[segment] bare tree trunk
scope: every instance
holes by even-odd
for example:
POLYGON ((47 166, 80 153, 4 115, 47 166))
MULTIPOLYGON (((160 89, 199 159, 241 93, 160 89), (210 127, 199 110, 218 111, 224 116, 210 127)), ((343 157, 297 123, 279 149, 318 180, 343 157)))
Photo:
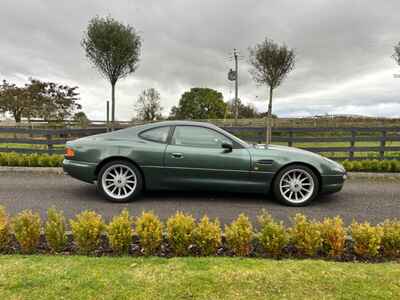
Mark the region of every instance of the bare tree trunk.
POLYGON ((266 121, 266 143, 267 145, 271 143, 272 139, 272 130, 271 126, 272 126, 271 122, 272 114, 272 103, 273 93, 273 89, 274 88, 270 87, 269 94, 269 101, 267 114, 266 121))
POLYGON ((111 86, 112 84, 111 99, 112 104, 111 111, 111 130, 113 131, 115 127, 115 83, 116 85, 115 81, 114 84, 112 81, 111 86))

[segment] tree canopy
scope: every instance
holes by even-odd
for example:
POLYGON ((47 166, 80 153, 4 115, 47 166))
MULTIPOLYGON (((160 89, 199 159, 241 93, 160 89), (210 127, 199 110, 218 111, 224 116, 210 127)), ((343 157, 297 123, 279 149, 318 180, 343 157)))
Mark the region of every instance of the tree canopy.
POLYGON ((16 122, 20 122, 22 118, 42 118, 46 120, 54 119, 57 120, 63 120, 70 117, 75 111, 81 109, 81 105, 77 103, 79 94, 77 91, 78 87, 69 87, 69 86, 52 82, 45 82, 35 79, 30 79, 29 82, 22 87, 19 87, 4 80, 0 87, 0 111, 11 114, 16 122))
POLYGON ((141 38, 133 27, 129 25, 125 25, 110 17, 101 18, 97 16, 90 21, 81 43, 84 50, 89 61, 96 67, 98 71, 110 81, 112 89, 111 94, 112 105, 111 112, 111 117, 113 123, 115 119, 115 86, 118 80, 127 76, 135 71, 138 65, 141 46, 141 38))
MULTIPOLYGON (((237 100, 238 112, 238 118, 247 118, 245 119, 256 118, 260 116, 260 115, 254 105, 250 104, 245 104, 239 99, 237 100)), ((235 101, 234 99, 232 100, 227 102, 227 106, 229 114, 227 117, 233 118, 235 114, 235 101)))
POLYGON ((135 109, 137 113, 138 118, 145 121, 153 121, 161 118, 162 107, 161 106, 160 93, 153 88, 150 88, 145 90, 140 94, 136 103, 135 104, 135 109))
POLYGON ((394 52, 393 57, 396 61, 399 66, 400 64, 400 41, 394 48, 394 52))
POLYGON ((269 39, 265 38, 266 39, 262 42, 249 49, 250 54, 249 61, 252 66, 250 72, 256 82, 260 84, 265 84, 269 86, 269 98, 267 114, 268 117, 266 127, 267 127, 266 140, 267 144, 271 142, 271 126, 269 123, 272 116, 272 106, 273 90, 279 87, 288 74, 294 69, 296 57, 294 50, 289 48, 285 45, 280 45, 269 39))
POLYGON ((170 118, 175 119, 213 119, 224 118, 225 113, 227 108, 226 103, 224 102, 222 93, 212 89, 208 88, 192 88, 181 96, 178 106, 174 106, 171 110, 170 118))

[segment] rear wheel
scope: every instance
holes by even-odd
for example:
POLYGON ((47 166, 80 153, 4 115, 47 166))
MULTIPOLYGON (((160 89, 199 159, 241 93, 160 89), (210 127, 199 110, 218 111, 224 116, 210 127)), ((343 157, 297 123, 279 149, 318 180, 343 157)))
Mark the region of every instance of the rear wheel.
POLYGON ((291 165, 280 171, 273 184, 273 191, 276 198, 285 205, 292 206, 305 206, 315 199, 319 191, 319 183, 318 178, 314 172, 309 168, 303 165, 291 165))
POLYGON ((129 162, 125 161, 113 161, 104 165, 99 172, 97 183, 98 188, 107 199, 113 202, 128 202, 133 200, 139 196, 143 187, 143 180, 140 172, 136 166, 129 162))

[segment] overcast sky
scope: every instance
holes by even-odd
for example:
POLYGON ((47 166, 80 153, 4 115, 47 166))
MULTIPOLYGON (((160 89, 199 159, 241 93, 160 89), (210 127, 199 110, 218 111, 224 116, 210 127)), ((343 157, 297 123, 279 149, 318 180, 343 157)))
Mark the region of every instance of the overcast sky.
POLYGON ((194 86, 215 88, 223 93, 226 101, 234 97, 233 84, 227 80, 227 72, 234 64, 229 59, 233 48, 238 48, 243 58, 239 61, 239 97, 246 103, 252 102, 261 112, 266 110, 267 87, 256 85, 249 74, 248 57, 248 47, 260 42, 267 36, 296 50, 297 54, 296 68, 277 91, 273 109, 279 116, 304 116, 329 113, 340 114, 362 114, 374 116, 400 116, 400 79, 393 78, 393 73, 400 73, 400 68, 391 57, 394 45, 400 40, 400 0, 369 1, 365 0, 243 0, 232 1, 212 0, 191 1, 187 0, 121 0, 111 1, 1 0, 0 5, 0 24, 1 32, 0 55, 0 77, 22 85, 31 77, 79 86, 84 111, 93 119, 105 119, 105 101, 110 98, 110 85, 87 61, 79 42, 91 17, 109 15, 136 28, 144 40, 139 68, 133 75, 116 83, 117 119, 128 120, 134 116, 133 106, 139 93, 146 88, 155 87, 161 94, 164 114, 168 114, 171 106, 176 104, 184 91, 194 86))

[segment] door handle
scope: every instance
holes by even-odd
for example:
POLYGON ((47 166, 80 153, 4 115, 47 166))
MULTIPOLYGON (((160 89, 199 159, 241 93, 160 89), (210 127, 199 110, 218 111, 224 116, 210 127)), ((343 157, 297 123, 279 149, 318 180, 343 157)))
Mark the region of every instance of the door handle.
POLYGON ((182 153, 172 153, 171 156, 173 158, 180 159, 184 157, 182 153))

